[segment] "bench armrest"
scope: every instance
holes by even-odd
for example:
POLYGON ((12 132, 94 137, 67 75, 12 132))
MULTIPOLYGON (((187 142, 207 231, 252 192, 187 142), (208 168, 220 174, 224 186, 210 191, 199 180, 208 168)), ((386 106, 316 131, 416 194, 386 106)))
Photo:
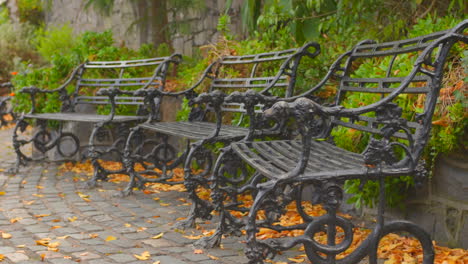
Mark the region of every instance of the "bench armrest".
POLYGON ((235 91, 225 98, 225 103, 238 103, 243 105, 249 118, 249 132, 245 139, 246 140, 251 140, 255 135, 255 130, 260 129, 260 125, 261 121, 254 109, 260 105, 263 105, 263 109, 270 107, 275 103, 279 101, 279 97, 274 96, 263 95, 251 89, 245 92, 241 92, 235 91))
POLYGON ((205 104, 209 108, 211 108, 215 115, 216 121, 216 130, 208 138, 216 137, 219 133, 221 128, 222 123, 222 119, 221 108, 224 103, 224 101, 226 94, 218 90, 208 93, 203 93, 198 96, 189 100, 189 105, 192 109, 189 116, 189 121, 200 121, 204 119, 207 110, 204 110, 200 107, 195 105, 205 104))

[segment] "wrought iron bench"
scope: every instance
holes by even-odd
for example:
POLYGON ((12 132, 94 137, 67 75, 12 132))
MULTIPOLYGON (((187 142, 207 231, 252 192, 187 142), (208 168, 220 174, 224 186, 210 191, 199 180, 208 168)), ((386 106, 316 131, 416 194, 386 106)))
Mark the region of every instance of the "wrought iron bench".
POLYGON ((222 124, 222 119, 231 113, 243 114, 247 112, 254 111, 273 97, 252 98, 251 104, 245 107, 237 102, 225 103, 226 92, 232 94, 254 88, 262 94, 274 94, 288 97, 292 95, 296 77, 296 71, 300 61, 303 56, 315 57, 319 52, 319 46, 314 43, 309 43, 298 49, 294 49, 243 56, 227 56, 219 59, 208 66, 199 81, 190 88, 184 91, 172 93, 167 93, 151 89, 139 89, 139 93, 149 100, 156 97, 170 97, 184 96, 190 100, 190 113, 188 121, 160 122, 145 122, 133 128, 128 138, 124 155, 124 161, 127 172, 131 179, 127 187, 119 195, 129 195, 135 187, 143 188, 145 183, 162 182, 173 185, 184 183, 193 202, 189 218, 179 226, 192 226, 196 217, 209 218, 212 207, 205 201, 199 198, 196 193, 197 186, 206 186, 206 177, 211 171, 213 157, 212 150, 207 146, 212 146, 216 143, 228 143, 245 137, 249 130, 239 126, 222 124), (176 148, 168 142, 168 136, 175 136, 186 140, 185 150, 178 154, 176 148), (183 181, 177 180, 170 180, 174 177, 170 171, 180 165, 185 165, 185 177, 183 181), (140 145, 136 147, 132 142, 141 135, 143 131, 151 131, 156 133, 156 137, 147 139, 140 145), (205 80, 209 91, 196 96, 195 89, 202 87, 205 80), (202 173, 192 174, 192 165, 194 161, 203 169, 202 173), (135 169, 135 164, 139 164, 145 169, 139 170, 135 169), (270 75, 265 76, 268 72, 264 69, 269 69, 270 75), (231 74, 237 70, 239 74, 231 74), (144 153, 143 149, 150 150, 144 153), (210 117, 210 113, 216 115, 210 117), (276 75, 271 76, 271 72, 276 75))
MULTIPOLYGON (((0 96, 0 127, 5 126, 10 122, 14 122, 15 116, 13 112, 13 109, 9 103, 11 99, 11 95, 6 95, 4 96, 0 96), (6 117, 8 116, 9 118, 6 117)), ((0 88, 9 88, 13 87, 11 83, 8 82, 0 84, 0 88)))
POLYGON ((416 182, 421 182, 427 175, 421 154, 429 138, 434 110, 441 85, 445 61, 452 46, 459 41, 468 43, 466 32, 468 19, 452 29, 406 40, 380 43, 369 40, 363 41, 339 57, 323 80, 312 91, 324 86, 333 76, 338 83, 335 105, 325 106, 304 97, 283 99, 264 112, 264 118, 276 120, 295 119, 300 140, 257 141, 247 140, 236 142, 223 149, 214 167, 211 182, 213 200, 220 213, 220 222, 216 234, 200 243, 206 246, 218 245, 223 234, 238 233, 243 226, 247 232, 247 241, 245 253, 251 263, 262 263, 268 257, 274 257, 276 253, 302 244, 311 263, 357 263, 368 255, 371 263, 377 263, 377 247, 381 238, 391 232, 407 232, 419 240, 423 249, 423 263, 428 264, 434 262, 434 251, 430 237, 422 228, 410 222, 401 220, 389 222, 384 222, 385 194, 385 178, 412 175, 416 182), (366 240, 354 251, 341 259, 336 257, 350 248, 353 238, 353 223, 337 213, 343 197, 342 183, 357 178, 362 182, 373 181, 379 182, 378 214, 376 226, 366 240), (362 153, 355 153, 336 146, 330 141, 332 132, 337 129, 350 129, 356 133, 362 133, 362 140, 369 136, 368 145, 362 153), (311 185, 316 195, 315 202, 323 205, 326 212, 323 216, 313 217, 304 210, 303 192, 311 185), (295 230, 303 234, 295 237, 261 240, 256 237, 261 227, 281 232, 295 230), (299 224, 283 223, 279 221, 289 203, 294 203, 303 222, 299 224), (363 100, 355 107, 347 107, 343 104, 349 96, 367 94, 374 100, 363 100), (254 200, 250 209, 237 199, 238 194, 252 192, 254 200), (417 99, 422 108, 418 112, 414 107, 402 106, 409 96, 417 99), (368 67, 375 70, 366 74, 358 71, 362 65, 374 65, 375 61, 380 61, 379 67, 368 67), (414 66, 406 72, 398 68, 399 64, 411 61, 414 66), (318 242, 314 236, 320 232, 326 232, 327 243, 318 242), (244 219, 234 217, 234 211, 250 214, 244 219), (248 173, 247 164, 256 171, 253 175, 248 173))
POLYGON ((142 97, 134 95, 134 89, 152 87, 163 90, 166 82, 166 74, 171 64, 178 64, 181 58, 178 53, 167 57, 121 61, 92 61, 84 63, 75 68, 71 75, 64 84, 53 90, 42 89, 35 87, 24 87, 19 92, 29 94, 31 99, 31 109, 29 113, 23 114, 18 118, 13 134, 13 146, 17 156, 16 165, 12 172, 18 171, 20 165, 25 165, 30 161, 39 161, 47 157, 46 153, 55 147, 58 153, 65 158, 72 158, 80 149, 80 141, 78 136, 70 132, 63 132, 63 126, 65 122, 74 122, 95 124, 93 131, 89 140, 89 154, 95 167, 95 172, 103 172, 97 160, 102 154, 122 150, 127 135, 129 127, 149 119, 153 120, 157 118, 158 101, 148 102, 142 97), (57 94, 61 103, 60 112, 38 113, 36 104, 38 94, 43 96, 57 94), (96 137, 103 131, 103 126, 118 125, 117 139, 112 140, 112 146, 105 150, 97 150, 95 144, 96 137), (29 156, 24 151, 24 145, 32 144, 41 154, 37 156, 29 156), (36 131, 30 136, 23 133, 30 124, 30 120, 36 120, 36 131), (59 122, 56 136, 47 129, 49 121, 59 122), (96 110, 98 106, 110 108, 110 114, 101 114, 96 110), (134 112, 130 115, 118 115, 119 107, 127 107, 127 112, 134 112), (92 108, 80 112, 78 108, 86 105, 92 108), (94 95, 90 96, 85 94, 94 93, 97 88, 102 88, 94 95))

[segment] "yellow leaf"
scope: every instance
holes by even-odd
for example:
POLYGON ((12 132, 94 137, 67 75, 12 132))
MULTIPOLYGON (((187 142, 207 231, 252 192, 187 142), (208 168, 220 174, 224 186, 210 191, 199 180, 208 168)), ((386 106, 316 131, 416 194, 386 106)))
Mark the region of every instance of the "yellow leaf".
POLYGON ((37 185, 36 188, 39 189, 44 189, 44 187, 40 185, 37 185))
POLYGON ((23 201, 23 204, 28 205, 30 205, 36 202, 33 200, 31 201, 23 201))
POLYGON ((209 254, 207 256, 214 260, 218 260, 220 258, 209 254))
POLYGON ((160 203, 161 206, 168 206, 171 204, 169 203, 160 203))
POLYGON ((288 258, 288 260, 289 260, 296 263, 300 263, 304 262, 304 259, 302 258, 298 259, 294 258, 288 258))
POLYGON ((50 216, 50 214, 36 214, 38 215, 34 215, 34 217, 39 218, 50 216))
POLYGON ((58 242, 52 242, 54 243, 49 243, 48 246, 50 248, 56 248, 61 244, 58 242))
POLYGON ((24 218, 21 217, 18 217, 10 219, 10 223, 14 223, 24 218))
POLYGON ((42 238, 44 239, 36 240, 36 243, 37 245, 48 246, 49 242, 50 242, 50 238, 42 238))
POLYGON ((117 238, 113 236, 109 236, 104 240, 106 241, 110 241, 118 239, 117 238))
POLYGON ((98 237, 99 235, 95 233, 91 233, 93 234, 89 234, 89 237, 94 238, 98 237))
POLYGON ((65 239, 69 237, 69 235, 64 235, 66 236, 57 237, 57 239, 65 239))
POLYGON ((75 222, 73 221, 77 220, 77 217, 75 216, 71 217, 68 217, 68 221, 71 222, 75 222))
POLYGON ((160 264, 162 262, 158 261, 154 261, 156 262, 153 262, 153 264, 160 264))
POLYGON ((159 197, 155 197, 154 196, 153 200, 157 201, 161 199, 159 197))
POLYGON ((52 226, 51 228, 52 230, 55 229, 62 228, 62 226, 52 226))
POLYGON ((11 234, 3 232, 2 234, 2 238, 5 239, 9 239, 13 236, 11 234))
POLYGON ((196 249, 192 252, 195 254, 203 254, 204 253, 202 249, 196 249))
POLYGON ((148 251, 144 251, 141 255, 134 254, 134 257, 138 259, 139 260, 148 260, 150 257, 151 256, 149 252, 148 251))
POLYGON ((41 259, 41 261, 45 261, 44 260, 46 256, 47 255, 43 253, 43 254, 40 255, 41 259))
POLYGON ((138 229, 137 227, 137 232, 141 232, 146 230, 148 228, 144 227, 139 227, 138 229))
POLYGON ((163 237, 164 233, 163 232, 159 234, 150 238, 154 239, 159 239, 163 237))
POLYGON ((4 191, 0 191, 0 195, 5 195, 7 193, 4 191))
POLYGON ((27 245, 21 244, 23 245, 18 245, 15 247, 19 248, 23 248, 27 245))
POLYGON ((39 197, 44 197, 44 195, 40 194, 32 194, 33 196, 37 197, 41 198, 39 197))
POLYGON ((3 261, 5 257, 3 254, 0 254, 0 261, 3 261))
POLYGON ((132 225, 128 223, 123 224, 127 227, 131 227, 132 225))

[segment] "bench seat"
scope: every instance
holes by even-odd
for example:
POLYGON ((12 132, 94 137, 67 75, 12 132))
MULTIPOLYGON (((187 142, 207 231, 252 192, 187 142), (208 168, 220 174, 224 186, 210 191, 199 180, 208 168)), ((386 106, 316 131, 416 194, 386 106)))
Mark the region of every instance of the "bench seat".
MULTIPOLYGON (((212 134, 216 129, 216 125, 215 123, 199 121, 194 121, 190 122, 170 122, 148 123, 143 123, 138 126, 140 127, 168 135, 182 137, 193 140, 200 140, 206 138, 212 134)), ((247 128, 233 126, 227 125, 222 125, 221 129, 218 136, 216 138, 220 140, 225 139, 241 138, 245 136, 248 132, 247 128)))
MULTIPOLYGON (((301 141, 276 140, 278 141, 263 141, 234 143, 231 145, 234 151, 259 172, 269 178, 273 179, 278 178, 287 173, 292 171, 297 165, 301 157, 302 150, 301 141)), ((335 174, 333 177, 341 175, 349 177, 363 175, 367 170, 362 155, 344 150, 325 141, 312 141, 310 154, 308 163, 303 176, 316 176, 317 180, 324 179, 322 175, 328 175, 328 179, 333 174, 335 174), (330 173, 330 171, 335 171, 336 173, 330 173)))
MULTIPOLYGON (((33 113, 31 114, 25 114, 24 117, 26 118, 30 118, 46 120, 70 121, 81 122, 86 122, 95 123, 107 121, 109 120, 109 115, 100 115, 92 113, 89 114, 85 113, 33 113)), ((115 123, 135 121, 147 119, 147 117, 143 116, 125 116, 115 115, 111 122, 115 123)))

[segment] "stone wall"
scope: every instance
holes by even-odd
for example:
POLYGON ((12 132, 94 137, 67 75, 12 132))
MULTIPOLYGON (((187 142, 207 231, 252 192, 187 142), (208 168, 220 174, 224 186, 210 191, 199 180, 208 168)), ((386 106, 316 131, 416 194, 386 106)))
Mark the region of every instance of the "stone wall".
MULTIPOLYGON (((49 9, 46 9, 45 19, 48 26, 64 24, 68 22, 77 34, 89 30, 98 32, 111 29, 114 35, 117 44, 124 44, 129 47, 133 48, 137 48, 149 39, 147 36, 143 36, 142 25, 138 23, 138 10, 133 0, 116 0, 113 8, 108 16, 101 14, 92 7, 85 9, 85 0, 68 1, 70 0, 53 0, 49 9)), ((204 6, 179 11, 175 10, 170 12, 168 16, 172 31, 171 41, 175 51, 189 56, 193 55, 193 49, 216 41, 218 35, 216 29, 219 16, 225 12, 225 1, 217 0, 205 0, 204 6)), ((232 5, 228 12, 232 21, 231 30, 233 34, 241 35, 241 26, 240 13, 242 0, 234 0, 232 5)), ((156 29, 149 29, 146 34, 153 34, 156 29)))

